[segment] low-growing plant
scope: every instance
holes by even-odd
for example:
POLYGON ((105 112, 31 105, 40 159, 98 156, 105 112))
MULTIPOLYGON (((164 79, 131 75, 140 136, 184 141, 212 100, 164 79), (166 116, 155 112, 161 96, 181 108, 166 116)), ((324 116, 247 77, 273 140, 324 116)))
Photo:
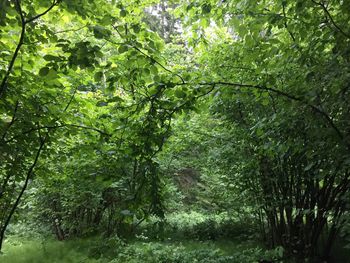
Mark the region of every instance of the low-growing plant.
POLYGON ((106 258, 111 258, 115 256, 119 253, 125 248, 126 244, 124 241, 117 236, 112 236, 114 237, 104 238, 99 238, 93 241, 91 245, 90 245, 88 249, 88 256, 96 259, 105 257, 106 258))

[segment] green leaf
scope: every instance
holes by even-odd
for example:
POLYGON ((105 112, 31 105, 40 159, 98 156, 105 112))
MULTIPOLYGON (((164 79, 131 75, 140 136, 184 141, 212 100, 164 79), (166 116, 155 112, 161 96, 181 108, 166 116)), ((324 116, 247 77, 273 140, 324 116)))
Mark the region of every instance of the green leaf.
POLYGON ((143 68, 143 73, 148 76, 149 74, 150 76, 151 71, 150 73, 150 69, 146 68, 143 68))
POLYGON ((57 61, 55 62, 61 61, 61 58, 56 56, 50 55, 45 55, 43 58, 47 61, 57 61))
POLYGON ((311 162, 311 163, 304 168, 304 171, 309 171, 314 165, 315 164, 311 162))
POLYGON ((141 28, 140 25, 136 24, 132 26, 132 28, 135 33, 139 33, 141 28))
POLYGON ((175 96, 179 98, 185 98, 186 97, 186 93, 182 90, 179 89, 175 91, 175 96))
POLYGON ((270 102, 268 98, 264 98, 262 101, 262 105, 266 106, 269 105, 270 102))
POLYGON ((209 20, 205 18, 204 18, 200 20, 200 25, 203 27, 208 27, 209 25, 209 20))
POLYGON ((202 14, 207 14, 211 12, 211 5, 206 3, 207 4, 203 4, 202 7, 202 14))
POLYGON ((125 53, 127 50, 128 52, 128 46, 126 45, 121 45, 120 47, 119 45, 118 51, 120 54, 125 53))
POLYGON ((39 70, 39 75, 42 76, 46 76, 49 72, 50 69, 48 67, 44 67, 39 70))
POLYGON ((124 9, 123 8, 120 12, 120 16, 123 17, 127 16, 127 11, 124 9))
POLYGON ((149 68, 150 70, 153 75, 157 75, 158 74, 158 70, 157 66, 153 65, 149 68))
POLYGON ((264 131, 261 129, 259 127, 256 131, 257 136, 260 137, 263 135, 264 135, 264 131))
POLYGON ((103 72, 99 71, 100 72, 96 72, 94 76, 94 80, 97 82, 98 82, 102 79, 103 75, 103 72))
POLYGON ((122 210, 120 213, 125 216, 133 216, 133 213, 129 210, 125 209, 127 210, 122 210))
POLYGON ((56 79, 57 77, 57 71, 56 71, 53 69, 49 69, 49 71, 47 75, 46 76, 47 78, 53 80, 51 79, 56 79))
POLYGON ((111 31, 101 26, 94 26, 93 29, 94 36, 98 39, 107 38, 111 35, 111 31))

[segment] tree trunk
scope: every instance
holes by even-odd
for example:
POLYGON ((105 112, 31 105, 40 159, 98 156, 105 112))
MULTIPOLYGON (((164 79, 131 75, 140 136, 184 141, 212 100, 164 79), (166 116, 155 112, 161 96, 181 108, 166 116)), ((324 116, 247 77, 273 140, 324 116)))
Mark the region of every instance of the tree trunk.
POLYGON ((46 138, 45 137, 42 141, 41 139, 40 145, 36 153, 36 155, 33 163, 30 167, 27 173, 27 175, 23 186, 18 196, 9 213, 4 224, 1 228, 0 233, 0 252, 2 249, 2 247, 6 230, 9 224, 12 217, 16 210, 25 191, 28 185, 30 179, 32 175, 34 169, 39 159, 42 150, 46 140, 46 138))

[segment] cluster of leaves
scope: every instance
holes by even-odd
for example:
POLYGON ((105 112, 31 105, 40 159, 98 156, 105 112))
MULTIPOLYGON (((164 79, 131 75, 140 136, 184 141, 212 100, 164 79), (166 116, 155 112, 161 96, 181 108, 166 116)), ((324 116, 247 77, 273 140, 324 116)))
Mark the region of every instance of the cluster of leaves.
MULTIPOLYGON (((324 231, 327 239, 321 252, 327 258, 337 232, 342 225, 341 215, 346 211, 349 182, 348 162, 349 158, 349 139, 348 135, 349 121, 346 116, 349 109, 345 97, 348 97, 349 69, 349 29, 346 21, 349 17, 348 4, 322 1, 281 1, 269 2, 237 1, 225 2, 215 5, 215 1, 197 1, 183 8, 192 13, 192 19, 198 21, 206 13, 220 25, 226 26, 227 30, 216 30, 215 43, 208 37, 209 46, 202 53, 202 64, 213 84, 220 87, 212 107, 212 111, 234 129, 236 159, 239 183, 242 191, 248 191, 264 219, 260 223, 269 222, 263 228, 273 246, 279 244, 302 257, 315 255, 320 244, 320 236, 324 231), (330 231, 324 229, 328 224, 330 231)), ((205 24, 200 21, 197 27, 205 38, 205 24)))
POLYGON ((157 218, 153 218, 141 224, 136 233, 137 233, 136 237, 141 240, 175 240, 179 241, 188 240, 202 241, 225 240, 245 240, 248 244, 248 241, 252 240, 256 241, 259 236, 259 230, 253 218, 246 217, 244 221, 242 218, 234 218, 229 216, 225 213, 215 215, 211 214, 205 214, 197 212, 178 212, 171 214, 167 214, 166 219, 161 221, 157 218))
POLYGON ((149 30, 142 20, 142 11, 150 4, 147 0, 140 4, 124 2, 86 1, 54 1, 49 5, 44 1, 25 2, 1 0, 1 46, 0 83, 1 173, 0 203, 1 209, 0 222, 1 244, 6 229, 18 206, 29 184, 34 181, 40 214, 58 229, 60 239, 67 233, 90 231, 88 226, 94 222, 90 217, 99 218, 100 210, 112 209, 110 223, 135 215, 140 218, 152 213, 162 216, 161 185, 155 155, 160 151, 169 131, 172 117, 179 111, 190 108, 191 97, 183 101, 186 95, 182 87, 176 88, 172 82, 182 80, 180 76, 163 65, 163 59, 160 55, 164 44, 157 34, 149 30), (76 228, 79 220, 87 229, 76 228), (13 36, 19 34, 19 39, 14 41, 13 36), (62 223, 68 231, 61 229, 62 223))
POLYGON ((261 260, 279 260, 283 254, 280 250, 272 251, 264 251, 260 249, 249 249, 231 256, 223 255, 221 251, 209 249, 201 249, 189 251, 183 246, 179 246, 175 247, 170 245, 168 246, 155 243, 146 243, 142 246, 129 246, 118 255, 119 256, 110 262, 114 263, 123 262, 163 262, 179 263, 202 262, 218 263, 233 262, 257 262, 261 260))

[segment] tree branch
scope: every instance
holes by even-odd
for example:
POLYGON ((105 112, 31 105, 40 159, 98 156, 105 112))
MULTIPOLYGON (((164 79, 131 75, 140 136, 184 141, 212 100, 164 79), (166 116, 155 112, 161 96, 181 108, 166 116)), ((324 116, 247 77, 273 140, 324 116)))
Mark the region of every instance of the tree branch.
POLYGON ((265 91, 272 92, 276 94, 289 99, 303 104, 311 109, 323 117, 331 128, 334 130, 340 140, 344 143, 348 150, 350 150, 350 145, 345 139, 343 134, 335 124, 332 118, 323 110, 317 106, 310 103, 301 97, 296 96, 277 89, 264 86, 248 84, 235 83, 220 81, 216 82, 200 83, 180 83, 175 85, 189 85, 212 86, 218 86, 216 85, 225 86, 229 86, 237 88, 255 89, 265 91))
POLYGON ((332 16, 327 8, 324 4, 324 3, 320 1, 321 2, 314 1, 316 0, 311 0, 313 3, 321 7, 326 15, 330 20, 333 26, 344 36, 349 39, 350 39, 350 34, 346 33, 345 31, 340 28, 334 20, 332 16))
POLYGON ((287 22, 287 18, 285 10, 285 3, 282 2, 283 13, 284 19, 284 24, 285 28, 289 34, 295 44, 296 40, 293 33, 289 30, 287 22))
POLYGON ((25 34, 26 24, 23 14, 22 9, 20 4, 20 0, 16 0, 15 3, 16 8, 18 13, 19 13, 21 22, 21 31, 19 41, 17 45, 13 55, 9 64, 8 68, 2 81, 0 85, 0 99, 6 90, 7 86, 7 81, 9 76, 11 72, 19 52, 21 47, 22 46, 24 42, 24 38, 25 34))
POLYGON ((2 246, 6 229, 9 224, 12 217, 16 210, 25 191, 32 176, 34 168, 36 166, 45 143, 46 139, 46 137, 42 140, 40 140, 40 144, 35 156, 35 158, 32 164, 29 168, 23 185, 19 194, 16 199, 15 203, 13 204, 4 224, 1 229, 0 234, 0 252, 2 247, 2 246))
POLYGON ((27 19, 24 17, 21 5, 20 0, 15 0, 15 3, 16 9, 20 16, 21 25, 21 29, 20 38, 13 55, 10 62, 7 70, 4 77, 3 78, 0 85, 0 99, 6 90, 8 79, 11 73, 19 52, 24 42, 24 38, 26 29, 26 24, 30 23, 44 15, 48 13, 52 8, 58 4, 60 0, 55 0, 52 4, 46 11, 31 18, 27 19))
POLYGON ((69 107, 71 104, 74 98, 77 91, 77 86, 74 90, 74 91, 69 101, 63 111, 64 112, 66 112, 69 107))
POLYGON ((59 3, 59 0, 55 0, 48 9, 41 13, 31 18, 25 20, 26 25, 28 23, 30 23, 39 18, 45 15, 46 14, 52 9, 59 3))
POLYGON ((131 45, 134 49, 142 54, 148 58, 154 63, 158 65, 166 71, 170 73, 175 75, 176 76, 184 83, 185 83, 185 82, 181 75, 178 74, 165 67, 165 66, 152 57, 147 54, 137 47, 133 45, 131 45))
POLYGON ((20 137, 24 135, 29 134, 36 131, 48 129, 51 130, 67 127, 73 127, 86 130, 91 130, 99 133, 106 136, 112 136, 112 135, 108 133, 97 128, 83 125, 73 124, 64 123, 62 124, 50 126, 42 126, 34 128, 32 128, 12 137, 4 142, 7 143, 11 142, 20 137))
POLYGON ((68 126, 82 129, 95 131, 103 135, 107 136, 111 136, 112 135, 106 132, 96 128, 83 125, 71 124, 63 124, 65 125, 61 127, 68 126))
POLYGON ((76 32, 81 30, 89 26, 89 24, 87 24, 78 28, 72 29, 62 30, 54 32, 54 34, 58 34, 70 32, 76 32))

